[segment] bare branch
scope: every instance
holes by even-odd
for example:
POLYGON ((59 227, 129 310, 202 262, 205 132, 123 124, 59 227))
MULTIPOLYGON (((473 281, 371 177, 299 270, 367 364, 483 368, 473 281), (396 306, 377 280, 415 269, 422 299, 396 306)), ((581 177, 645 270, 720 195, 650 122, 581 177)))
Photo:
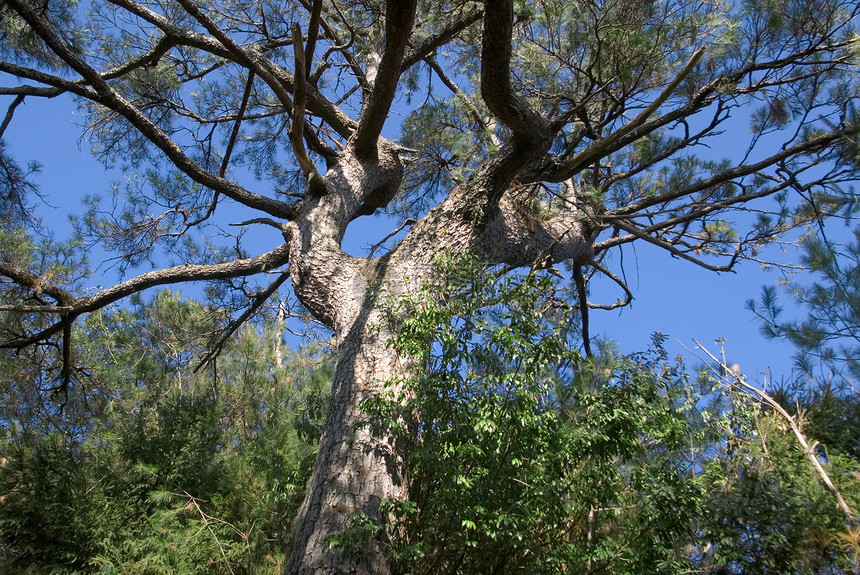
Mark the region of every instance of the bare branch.
POLYGON ((0 124, 0 139, 1 139, 13 117, 15 109, 22 103, 24 102, 25 96, 20 94, 14 98, 14 99, 7 109, 7 112, 3 120, 0 124))
POLYGON ((226 148, 224 154, 219 172, 220 177, 225 177, 234 147, 239 135, 241 124, 246 112, 253 86, 255 76, 253 70, 249 70, 247 79, 240 106, 237 112, 233 128, 226 148))
POLYGON ((408 217, 403 223, 390 233, 384 238, 372 246, 368 254, 367 259, 371 259, 377 250, 382 246, 390 239, 395 236, 407 227, 416 224, 417 221, 408 217))
POLYGON ((402 71, 406 70, 425 58, 431 56, 440 47, 448 43, 464 30, 479 21, 483 15, 483 10, 477 8, 476 10, 463 14, 457 19, 449 22, 444 28, 434 35, 427 38, 411 50, 405 56, 402 63, 402 71))
MULTIPOLYGON (((348 50, 354 43, 356 32, 348 20, 343 14, 337 2, 332 3, 335 10, 340 17, 343 25, 350 32, 350 38, 347 42, 343 42, 337 34, 337 32, 325 18, 320 18, 320 24, 324 31, 327 38, 331 41, 331 45, 322 56, 322 62, 325 63, 329 55, 335 52, 339 52, 345 60, 357 82, 357 86, 369 91, 371 87, 362 68, 356 60, 354 54, 348 50)), ((298 0, 308 9, 312 12, 313 8, 308 6, 308 0, 298 0)))
POLYGON ((285 271, 269 286, 264 290, 256 295, 252 303, 239 317, 232 321, 227 328, 210 348, 198 365, 194 368, 193 372, 196 373, 200 372, 220 354, 224 346, 231 336, 272 296, 289 277, 289 273, 285 271))
POLYGON ((592 309, 610 310, 628 306, 633 299, 633 295, 625 281, 624 281, 605 267, 593 260, 588 264, 611 279, 625 291, 625 297, 622 301, 619 297, 617 302, 613 304, 597 304, 588 302, 588 307, 592 309))
POLYGON ((320 26, 322 6, 324 0, 313 0, 308 31, 307 43, 304 49, 305 66, 303 70, 305 78, 310 78, 313 66, 313 59, 320 26))
POLYGON ((510 73, 511 46, 513 27, 513 0, 487 0, 485 4, 483 38, 481 60, 481 95, 492 113, 508 128, 513 132, 515 141, 526 147, 536 147, 543 153, 548 147, 552 137, 549 125, 545 118, 532 109, 526 101, 512 89, 510 73))
POLYGON ((587 300, 586 281, 582 269, 584 264, 574 262, 573 269, 573 276, 577 290, 577 294, 579 303, 580 319, 584 352, 587 358, 593 357, 591 346, 589 328, 589 306, 587 300))
POLYGON ((307 86, 306 79, 308 65, 302 44, 302 36, 300 27, 298 23, 294 23, 292 33, 295 64, 295 80, 293 120, 289 133, 289 139, 294 153, 301 169, 308 181, 311 189, 318 194, 324 193, 325 189, 315 165, 308 155, 304 147, 305 115, 305 106, 307 86))
POLYGON ((396 92, 397 85, 402 69, 401 67, 406 46, 414 23, 417 0, 388 0, 386 4, 385 33, 384 49, 372 90, 362 111, 354 141, 354 148, 358 157, 363 160, 375 158, 377 151, 377 142, 387 117, 396 92))

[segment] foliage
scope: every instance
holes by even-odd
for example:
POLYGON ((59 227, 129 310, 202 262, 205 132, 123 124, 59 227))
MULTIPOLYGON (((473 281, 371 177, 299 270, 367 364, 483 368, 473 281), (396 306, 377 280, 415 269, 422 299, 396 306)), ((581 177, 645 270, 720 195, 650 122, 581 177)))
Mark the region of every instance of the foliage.
MULTIPOLYGON (((269 573, 282 559, 294 516, 310 470, 324 410, 330 367, 324 356, 314 352, 292 353, 284 368, 273 368, 271 328, 259 332, 249 326, 219 359, 216 370, 193 374, 198 352, 205 350, 216 314, 207 307, 169 292, 160 292, 152 301, 135 300, 133 307, 94 313, 76 334, 76 361, 87 375, 73 385, 62 408, 47 399, 21 413, 14 402, 32 381, 7 381, 0 421, 0 568, 6 573, 269 573)), ((12 379, 26 374, 9 371, 12 379)))
MULTIPOLYGON (((659 334, 648 352, 619 357, 608 344, 598 356, 586 361, 570 346, 569 309, 551 295, 557 291, 550 276, 470 280, 469 266, 463 266, 459 293, 441 304, 422 297, 401 304, 413 311, 395 345, 406 353, 421 351, 422 371, 399 397, 380 395, 364 404, 378 433, 396 433, 403 447, 413 485, 409 502, 387 501, 392 517, 389 553, 405 573, 686 573, 853 573, 855 538, 780 420, 748 397, 690 376, 683 363, 667 358, 659 334)), ((269 573, 281 561, 318 436, 328 367, 312 356, 294 355, 283 370, 271 370, 270 332, 245 331, 218 361, 218 373, 190 374, 197 346, 201 349, 212 326, 210 309, 165 291, 151 301, 93 315, 76 337, 78 362, 90 366, 88 379, 74 386, 62 412, 45 405, 21 420, 4 411, 0 479, 0 566, 9 573, 269 573)), ((860 505, 857 459, 833 455, 827 469, 853 506, 860 505)), ((329 542, 361 555, 363 539, 381 528, 361 514, 329 542)))
POLYGON ((807 236, 802 243, 802 264, 809 269, 817 280, 806 286, 796 280, 786 281, 784 285, 792 301, 806 314, 803 320, 784 319, 784 307, 779 302, 776 287, 764 286, 759 304, 751 300, 746 305, 761 321, 761 333, 769 338, 784 338, 797 349, 795 365, 801 373, 811 379, 817 375, 816 368, 825 370, 820 375, 825 379, 860 380, 860 228, 855 228, 852 241, 840 247, 814 236, 807 236))
MULTIPOLYGON (((404 573, 690 573, 851 573, 857 566, 848 542, 851 535, 827 492, 779 419, 749 397, 724 388, 706 379, 691 381, 682 362, 669 362, 658 335, 650 352, 620 357, 609 351, 588 361, 570 348, 564 323, 546 321, 550 309, 563 316, 549 277, 531 275, 516 281, 485 278, 442 305, 421 297, 405 304, 414 311, 396 346, 411 353, 423 349, 421 375, 409 381, 403 396, 379 396, 365 404, 377 433, 395 433, 402 444, 413 486, 409 502, 389 501, 389 510, 396 518, 390 552, 404 573)), ((859 461, 841 458, 830 462, 830 470, 855 503, 860 499, 859 461)))
POLYGON ((759 303, 749 300, 746 305, 760 319, 762 332, 767 338, 788 340, 795 348, 795 377, 783 382, 775 393, 779 401, 792 413, 802 418, 811 436, 822 443, 830 454, 860 459, 860 402, 857 383, 860 379, 860 228, 855 228, 852 241, 840 246, 812 237, 804 239, 802 262, 817 280, 805 286, 797 279, 783 282, 792 302, 804 316, 800 319, 785 318, 785 310, 774 286, 764 286, 759 303))

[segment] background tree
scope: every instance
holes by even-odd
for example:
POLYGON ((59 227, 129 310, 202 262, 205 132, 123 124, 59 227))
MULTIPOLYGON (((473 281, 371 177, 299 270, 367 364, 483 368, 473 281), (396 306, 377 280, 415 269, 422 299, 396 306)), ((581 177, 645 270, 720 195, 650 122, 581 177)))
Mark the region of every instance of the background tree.
POLYGON ((774 394, 789 411, 802 417, 812 437, 823 444, 827 456, 842 455, 857 459, 860 455, 860 396, 858 392, 858 376, 860 372, 860 286, 860 230, 855 229, 852 240, 840 246, 823 238, 807 237, 803 243, 803 264, 813 271, 816 281, 807 285, 798 278, 789 278, 782 283, 793 303, 797 304, 804 315, 799 318, 787 318, 775 286, 763 287, 759 302, 749 301, 746 306, 761 319, 761 330, 766 337, 787 339, 795 348, 795 370, 791 377, 779 382, 774 394))
MULTIPOLYGON (((385 551, 401 572, 658 573, 854 573, 858 542, 781 419, 749 397, 708 378, 691 378, 683 363, 669 360, 658 335, 648 352, 621 357, 605 345, 589 360, 575 348, 580 337, 554 275, 534 274, 517 277, 479 276, 441 304, 428 297, 394 301, 393 320, 409 308, 409 321, 395 345, 421 362, 416 377, 389 384, 390 391, 408 395, 378 394, 362 405, 375 433, 392 433, 399 440, 411 479, 409 502, 385 501, 395 523, 385 527, 358 513, 330 542, 349 556, 362 554, 365 539, 387 527, 391 536, 385 551), (407 415, 417 412, 422 423, 417 434, 407 415)), ((219 358, 217 368, 194 374, 195 352, 205 352, 217 311, 167 291, 147 302, 136 296, 129 307, 91 314, 75 334, 77 364, 89 366, 59 411, 48 401, 19 421, 12 405, 22 385, 3 388, 0 481, 0 568, 9 573, 272 573, 284 559, 291 521, 299 506, 321 428, 330 369, 323 357, 292 353, 282 369, 274 368, 272 332, 247 323, 219 358)), ((852 506, 860 502, 857 460, 843 457, 824 464, 852 506)))
POLYGON ((88 137, 98 157, 133 174, 106 207, 93 200, 79 222, 79 239, 36 260, 4 245, 0 271, 6 293, 3 345, 8 350, 37 349, 54 368, 61 393, 73 383, 72 326, 76 319, 150 287, 192 281, 223 282, 211 288, 227 309, 246 308, 223 327, 228 336, 287 281, 308 313, 333 332, 338 348, 331 403, 311 481, 295 529, 287 572, 389 572, 383 529, 361 542, 362 553, 349 556, 330 544, 355 516, 386 524, 382 501, 408 501, 409 481, 394 435, 374 434, 363 422, 361 405, 388 380, 415 373, 416 359, 391 347, 405 321, 392 321, 383 302, 415 294, 429 284, 440 301, 449 295, 442 255, 470 256, 502 275, 520 267, 540 268, 572 262, 588 352, 586 270, 614 275, 605 264, 610 249, 635 241, 647 241, 711 270, 727 270, 797 225, 854 205, 842 185, 856 177, 857 122, 856 3, 839 1, 793 2, 538 2, 307 1, 259 3, 112 0, 80 6, 70 1, 7 0, 0 12, 2 95, 12 97, 3 128, 24 99, 72 94, 87 114, 88 137), (149 262, 159 268, 89 292, 68 265, 84 241, 98 241, 117 253, 123 273, 149 262), (392 232, 383 256, 350 257, 340 247, 350 222, 384 208, 402 215, 404 224, 392 232), (223 246, 193 242, 194 234, 216 224, 225 209, 243 225, 274 232, 246 246, 241 235, 223 246), (723 134, 731 144, 729 158, 696 155, 716 145, 723 134), (406 118, 396 141, 389 117, 396 101, 406 118), (731 217, 767 195, 776 203, 755 206, 756 217, 731 217), (161 248, 176 265, 162 267, 161 248))
POLYGON ((92 314, 74 334, 76 364, 88 367, 59 407, 49 400, 34 406, 19 403, 32 381, 18 379, 29 374, 5 370, 0 418, 0 569, 7 573, 248 573, 271 572, 283 562, 292 521, 303 495, 319 436, 331 371, 325 355, 293 352, 284 367, 273 368, 271 329, 261 332, 249 324, 223 353, 217 370, 192 371, 209 340, 217 314, 211 308, 163 291, 151 302, 135 297, 130 306, 92 314))

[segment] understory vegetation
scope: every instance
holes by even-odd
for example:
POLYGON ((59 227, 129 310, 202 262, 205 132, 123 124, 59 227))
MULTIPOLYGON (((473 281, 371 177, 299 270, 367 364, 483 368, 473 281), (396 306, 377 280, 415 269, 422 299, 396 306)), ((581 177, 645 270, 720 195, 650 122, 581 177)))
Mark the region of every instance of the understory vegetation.
MULTIPOLYGON (((418 358, 423 367, 399 395, 381 393, 362 405, 375 433, 396 435, 412 484, 408 502, 383 502, 393 521, 385 528, 360 513, 327 544, 360 556, 364 539, 386 529, 387 551, 401 573, 853 573, 858 568, 860 530, 839 510, 782 416, 727 380, 668 356, 659 333, 645 352, 622 355, 607 341, 587 360, 578 351, 576 315, 556 294, 565 289, 552 275, 532 274, 501 280, 485 275, 469 280, 443 304, 420 298, 396 302, 392 318, 409 317, 394 345, 401 352, 418 358)), ((38 388, 26 361, 4 357, 0 451, 0 568, 6 573, 277 573, 281 568, 322 428, 332 370, 331 352, 322 346, 283 351, 277 320, 246 326, 213 365, 194 373, 218 315, 212 308, 166 290, 151 298, 91 315, 75 337, 79 384, 52 394, 38 388)), ((805 404, 783 389, 802 427, 827 442, 816 448, 829 476, 852 509, 860 508, 860 462, 856 448, 858 397, 835 392, 816 396, 810 383, 805 404)))

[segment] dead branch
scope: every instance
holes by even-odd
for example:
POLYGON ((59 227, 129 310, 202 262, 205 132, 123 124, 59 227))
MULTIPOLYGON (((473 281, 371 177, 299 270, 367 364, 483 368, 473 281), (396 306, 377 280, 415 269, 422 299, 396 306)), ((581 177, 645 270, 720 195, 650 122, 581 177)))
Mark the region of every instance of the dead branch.
POLYGON ((717 380, 728 386, 738 386, 758 397, 775 411, 787 422, 796 438, 799 445, 823 483, 835 498, 839 509, 843 512, 849 527, 853 529, 856 525, 855 515, 822 466, 815 451, 817 441, 811 445, 797 423, 797 419, 789 414, 778 402, 765 392, 747 383, 741 375, 732 370, 697 341, 694 339, 697 348, 707 355, 713 363, 705 362, 712 373, 716 376, 717 380))

